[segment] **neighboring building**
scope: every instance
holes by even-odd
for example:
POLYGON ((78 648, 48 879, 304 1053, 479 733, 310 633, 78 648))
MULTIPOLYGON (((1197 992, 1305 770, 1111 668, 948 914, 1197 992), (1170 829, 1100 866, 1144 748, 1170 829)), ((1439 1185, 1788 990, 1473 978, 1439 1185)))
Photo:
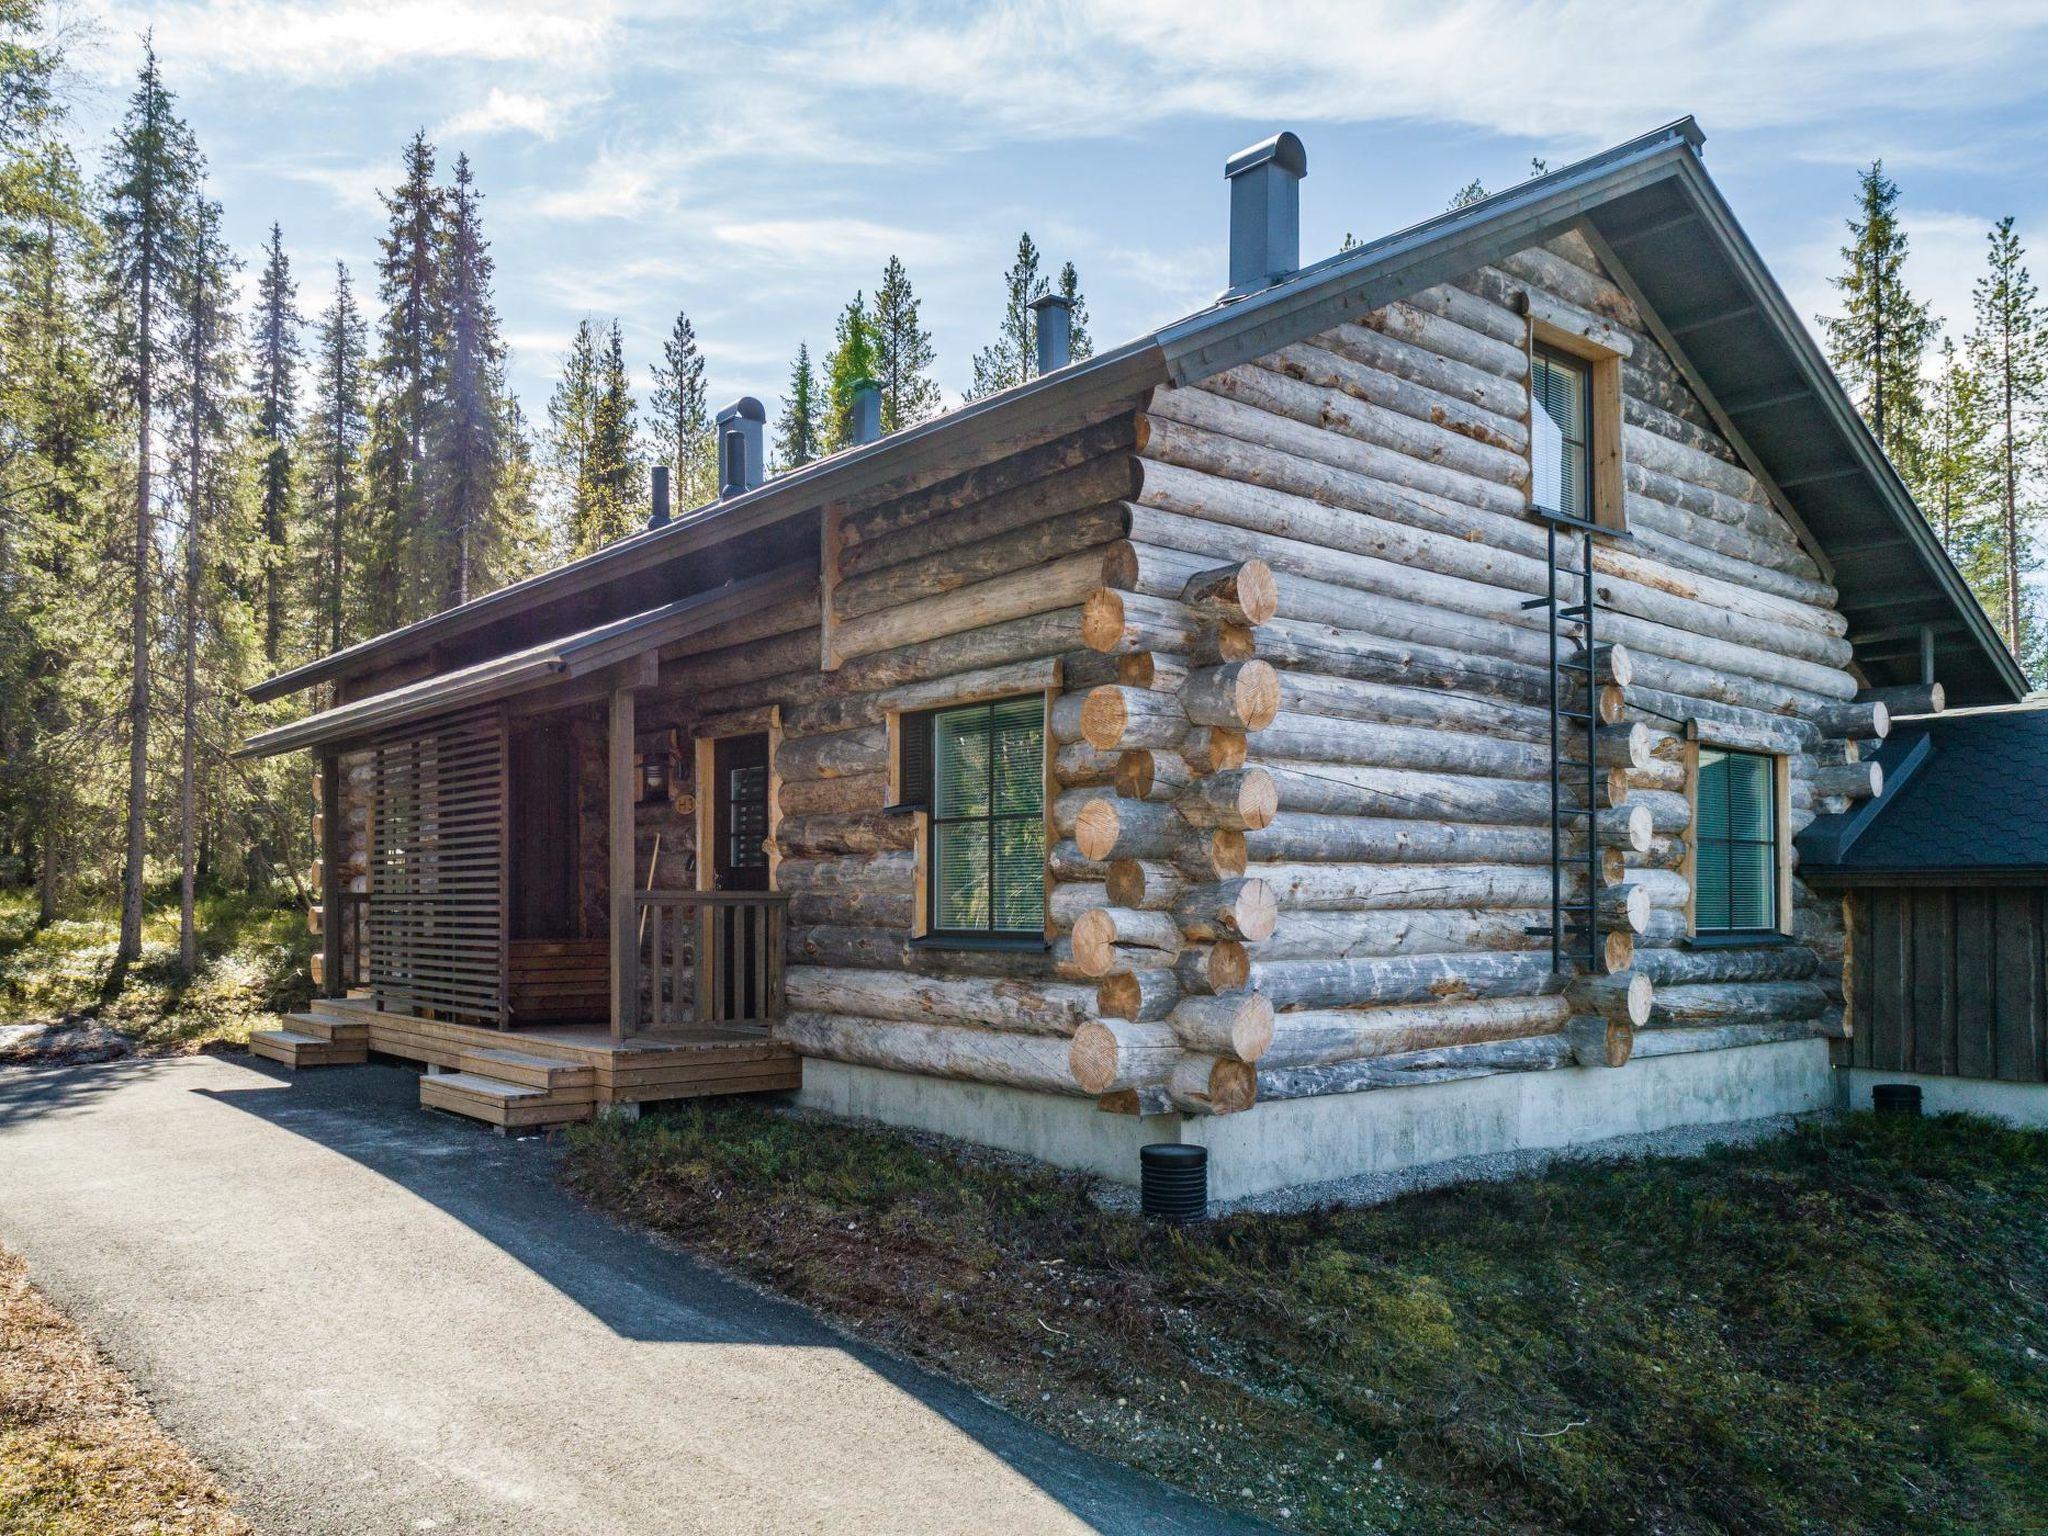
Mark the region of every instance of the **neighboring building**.
POLYGON ((1066 363, 1058 300, 1040 313, 1041 377, 936 420, 763 483, 759 404, 721 416, 722 500, 545 574, 270 680, 259 699, 332 684, 333 706, 250 744, 258 753, 311 749, 322 763, 323 989, 335 997, 259 1048, 300 1064, 389 1050, 430 1064, 422 1099, 506 1123, 572 1118, 597 1105, 798 1086, 805 1102, 963 1135, 1131 1179, 1142 1142, 1204 1141, 1221 1196, 1434 1159, 1832 1103, 1828 1039, 1840 1035, 1840 906, 1794 876, 1792 835, 1877 787, 1862 749, 1885 734, 1887 693, 1940 678, 1959 704, 2015 700, 2024 681, 1707 176, 1689 120, 1399 233, 1300 268, 1295 221, 1303 148, 1287 134, 1232 159, 1229 290, 1209 309, 1082 363, 1066 363))
POLYGON ((1851 812, 1817 819, 1799 839, 1802 878, 1818 890, 1843 894, 1846 928, 1845 986, 1850 1034, 1835 1050, 1852 1105, 1866 1105, 1877 1083, 1918 1083, 1930 1110, 1967 1110, 2048 1126, 2048 972, 2048 700, 1901 721, 1875 759, 1883 775, 1883 794, 1851 812))

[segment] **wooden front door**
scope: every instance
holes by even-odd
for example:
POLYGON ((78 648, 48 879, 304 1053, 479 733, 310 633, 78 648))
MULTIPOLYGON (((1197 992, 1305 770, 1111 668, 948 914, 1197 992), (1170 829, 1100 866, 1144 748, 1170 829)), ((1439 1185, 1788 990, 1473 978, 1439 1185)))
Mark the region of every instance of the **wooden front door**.
POLYGON ((766 732, 718 739, 713 749, 713 784, 712 847, 709 852, 712 889, 723 891, 768 891, 770 870, 766 844, 769 828, 769 739, 766 732))

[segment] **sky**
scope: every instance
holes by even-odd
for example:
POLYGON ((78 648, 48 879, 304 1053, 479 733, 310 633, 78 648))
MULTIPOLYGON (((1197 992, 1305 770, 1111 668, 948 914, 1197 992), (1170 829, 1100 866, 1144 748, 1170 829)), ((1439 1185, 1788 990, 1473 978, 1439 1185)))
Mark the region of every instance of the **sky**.
POLYGON ((1076 263, 1100 348, 1207 305, 1225 284, 1226 156, 1285 127, 1304 139, 1303 260, 1430 216, 1473 177, 1495 191, 1527 174, 1533 156, 1557 165, 1691 113, 1706 132, 1706 164, 1802 315, 1828 312, 1857 169, 1880 157, 1903 190, 1909 281, 1961 339, 1990 221, 2010 213, 2048 276, 2048 2, 1861 3, 1690 4, 1196 0, 988 0, 979 4, 650 4, 597 0, 69 0, 84 91, 77 134, 96 151, 131 87, 145 28, 201 145, 252 293, 256 251, 279 222, 309 318, 325 304, 339 259, 374 306, 374 257, 403 142, 423 126, 448 169, 466 151, 481 189, 513 386, 536 422, 578 320, 619 318, 640 387, 679 308, 696 324, 714 407, 746 392, 776 409, 799 341, 822 356, 842 305, 900 255, 921 298, 948 404, 957 401, 1001 314, 1003 274, 1025 229, 1052 270, 1076 263))

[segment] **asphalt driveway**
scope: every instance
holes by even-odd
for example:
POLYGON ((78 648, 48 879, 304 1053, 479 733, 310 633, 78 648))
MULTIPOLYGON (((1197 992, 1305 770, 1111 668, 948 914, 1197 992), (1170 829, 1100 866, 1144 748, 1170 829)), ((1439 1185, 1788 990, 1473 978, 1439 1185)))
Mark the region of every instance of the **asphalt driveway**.
POLYGON ((766 1298, 580 1208, 555 1185, 556 1153, 419 1110, 413 1073, 383 1065, 287 1074, 243 1058, 190 1058, 0 1071, 0 1242, 26 1259, 30 1275, 139 1383, 167 1427, 243 1493, 245 1514, 270 1533, 499 1532, 1234 1532, 1259 1529, 1066 1446, 930 1375, 848 1344, 797 1308, 766 1298))

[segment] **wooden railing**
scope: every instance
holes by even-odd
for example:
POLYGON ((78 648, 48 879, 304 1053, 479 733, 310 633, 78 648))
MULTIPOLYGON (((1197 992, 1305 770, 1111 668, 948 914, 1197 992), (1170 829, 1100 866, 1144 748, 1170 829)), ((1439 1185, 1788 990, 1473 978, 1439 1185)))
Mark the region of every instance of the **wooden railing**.
POLYGON ((716 1026, 770 1027, 783 1006, 783 949, 787 896, 772 893, 651 890, 635 894, 640 1017, 626 1022, 627 1031, 716 1026))

